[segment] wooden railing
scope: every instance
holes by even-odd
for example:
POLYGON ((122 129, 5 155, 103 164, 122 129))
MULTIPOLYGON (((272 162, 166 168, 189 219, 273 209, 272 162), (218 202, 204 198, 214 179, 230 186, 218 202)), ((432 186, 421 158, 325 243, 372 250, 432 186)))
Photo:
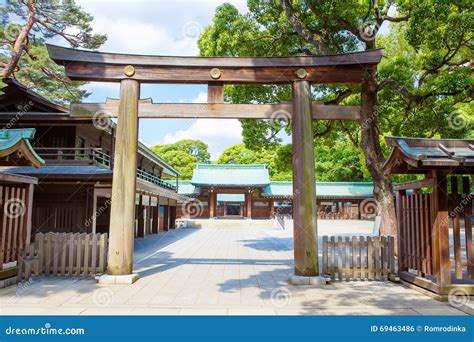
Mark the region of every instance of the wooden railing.
POLYGON ((143 170, 137 169, 137 178, 141 179, 148 182, 152 183, 156 185, 176 191, 177 191, 177 187, 169 183, 164 181, 160 178, 143 170))
POLYGON ((394 238, 390 236, 373 237, 357 236, 322 236, 322 274, 330 276, 332 280, 344 281, 355 280, 383 280, 388 278, 391 274, 395 274, 394 238))
POLYGON ((61 164, 79 164, 77 163, 93 164, 97 163, 109 168, 111 167, 111 158, 108 154, 104 153, 101 148, 67 148, 63 147, 59 148, 43 148, 35 148, 35 150, 47 163, 52 164, 56 163, 61 164))
POLYGON ((398 244, 399 251, 398 255, 400 278, 440 294, 447 294, 453 285, 474 284, 474 246, 472 240, 472 207, 473 197, 470 186, 469 177, 460 177, 453 175, 439 180, 432 178, 395 185, 396 195, 398 235, 399 239, 398 244), (460 190, 458 182, 462 185, 460 190))
POLYGON ((26 253, 19 263, 19 275, 20 279, 28 279, 32 273, 41 275, 93 276, 105 272, 107 261, 107 253, 108 243, 107 234, 65 233, 36 233, 34 242, 28 246, 26 253))
MULTIPOLYGON (((98 164, 111 170, 112 164, 111 157, 100 148, 35 148, 35 151, 45 160, 47 164, 98 164)), ((164 181, 160 178, 143 170, 137 169, 137 178, 138 178, 156 185, 176 191, 177 191, 177 187, 164 181)))

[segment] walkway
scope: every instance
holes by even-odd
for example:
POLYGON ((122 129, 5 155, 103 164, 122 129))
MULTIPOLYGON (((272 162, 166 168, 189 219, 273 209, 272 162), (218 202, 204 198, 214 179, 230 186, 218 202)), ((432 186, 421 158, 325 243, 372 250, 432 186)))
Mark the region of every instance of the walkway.
POLYGON ((389 315, 413 315, 464 314, 459 311, 415 291, 390 282, 360 282, 336 283, 317 288, 292 286, 287 283, 287 279, 292 270, 292 237, 290 231, 257 229, 180 229, 136 240, 136 267, 142 279, 132 285, 117 285, 109 286, 96 284, 93 279, 70 279, 62 277, 41 277, 18 288, 12 287, 0 290, 1 314, 163 314, 167 315, 194 314, 273 314, 285 315, 302 314, 335 315, 362 314, 389 315))

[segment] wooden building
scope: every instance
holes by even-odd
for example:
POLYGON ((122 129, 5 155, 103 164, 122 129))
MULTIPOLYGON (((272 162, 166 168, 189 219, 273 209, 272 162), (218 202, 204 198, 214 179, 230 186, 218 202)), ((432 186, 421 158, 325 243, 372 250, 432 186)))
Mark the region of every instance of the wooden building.
MULTIPOLYGON (((293 193, 292 182, 270 181, 269 173, 266 165, 252 164, 198 164, 191 180, 179 180, 179 193, 188 197, 197 198, 196 202, 188 201, 188 205, 181 208, 180 217, 209 218, 239 218, 268 219, 280 215, 292 216, 292 204, 293 196, 299 196, 293 193)), ((375 203, 372 199, 373 195, 373 184, 366 182, 316 182, 318 211, 318 216, 322 218, 361 219, 375 214, 375 203)))
MULTIPOLYGON (((27 246, 31 236, 31 221, 34 187, 39 181, 35 178, 29 176, 0 172, 0 283, 0 287, 8 286, 16 281, 14 277, 17 272, 18 262, 27 246)), ((35 153, 29 141, 34 137, 35 129, 11 129, 9 130, 0 130, 0 165, 4 166, 13 165, 21 165, 33 167, 39 167, 45 162, 35 153)))
MULTIPOLYGON (((94 118, 80 119, 71 116, 68 109, 54 104, 15 81, 9 80, 0 97, 0 126, 6 128, 34 128, 37 134, 30 142, 35 151, 46 163, 38 168, 19 164, 2 166, 1 170, 13 174, 37 177, 39 183, 35 191, 32 218, 32 232, 105 232, 109 231, 111 195, 114 159, 115 133, 115 123, 104 113, 99 113, 94 118)), ((177 202, 185 199, 177 193, 177 184, 162 180, 163 176, 178 178, 179 172, 165 162, 140 142, 138 148, 136 187, 136 219, 135 236, 141 236, 173 228, 176 215, 177 202)))
POLYGON ((441 295, 474 295, 474 243, 472 237, 473 197, 472 179, 474 172, 474 140, 409 138, 387 137, 387 144, 393 148, 383 167, 392 174, 414 174, 425 175, 422 180, 398 184, 394 187, 396 191, 397 226, 399 275, 402 280, 424 288, 441 295))

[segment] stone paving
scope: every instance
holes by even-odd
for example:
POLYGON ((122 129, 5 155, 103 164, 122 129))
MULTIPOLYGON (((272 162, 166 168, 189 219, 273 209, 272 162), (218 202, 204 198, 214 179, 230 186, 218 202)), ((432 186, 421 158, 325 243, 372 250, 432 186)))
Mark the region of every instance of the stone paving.
POLYGON ((391 282, 356 282, 332 283, 322 287, 297 287, 289 285, 287 280, 292 271, 292 232, 255 226, 250 228, 228 229, 179 229, 136 240, 135 255, 135 269, 140 275, 140 279, 132 285, 99 285, 92 278, 39 277, 18 287, 13 286, 0 290, 0 314, 18 314, 92 315, 99 314, 204 315, 354 315, 461 315, 465 313, 413 290, 391 282))

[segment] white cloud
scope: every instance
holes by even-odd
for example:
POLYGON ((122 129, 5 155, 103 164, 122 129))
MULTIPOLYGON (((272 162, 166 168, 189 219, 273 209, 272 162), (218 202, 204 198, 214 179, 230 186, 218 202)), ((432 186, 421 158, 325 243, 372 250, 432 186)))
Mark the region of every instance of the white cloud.
POLYGON ((224 149, 231 145, 237 144, 242 142, 242 128, 240 122, 235 119, 197 119, 189 128, 166 134, 163 139, 163 143, 172 143, 184 139, 198 139, 208 144, 212 160, 217 159, 224 149))
POLYGON ((181 33, 176 36, 168 29, 164 27, 141 21, 137 19, 117 18, 107 17, 100 15, 96 15, 93 25, 95 32, 107 34, 108 38, 106 42, 101 48, 102 51, 107 51, 123 53, 142 54, 171 55, 188 55, 190 56, 198 54, 197 40, 192 38, 200 35, 194 36, 194 30, 201 30, 200 26, 187 23, 189 25, 184 29, 190 36, 186 37, 181 33))

